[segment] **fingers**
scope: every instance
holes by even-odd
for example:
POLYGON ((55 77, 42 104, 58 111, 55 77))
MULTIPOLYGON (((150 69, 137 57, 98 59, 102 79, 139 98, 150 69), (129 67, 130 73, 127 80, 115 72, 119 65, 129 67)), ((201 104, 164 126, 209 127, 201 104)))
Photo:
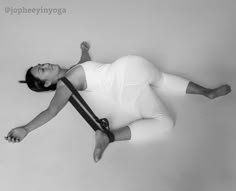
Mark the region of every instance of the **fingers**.
POLYGON ((11 130, 5 138, 5 139, 9 142, 15 143, 20 142, 20 138, 14 135, 14 130, 15 129, 11 130))
POLYGON ((13 129, 8 133, 7 137, 11 137, 13 135, 14 131, 14 129, 13 129))
POLYGON ((12 143, 16 143, 20 142, 20 139, 15 137, 11 137, 9 136, 4 138, 10 143, 11 142, 12 143))
POLYGON ((81 43, 81 49, 84 50, 89 50, 90 48, 90 46, 88 42, 84 41, 81 43))

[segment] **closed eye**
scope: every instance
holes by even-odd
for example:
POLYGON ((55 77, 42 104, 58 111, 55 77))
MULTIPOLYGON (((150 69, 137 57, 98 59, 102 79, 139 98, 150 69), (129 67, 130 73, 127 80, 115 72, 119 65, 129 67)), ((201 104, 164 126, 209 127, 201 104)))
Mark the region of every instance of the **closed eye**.
POLYGON ((44 71, 44 69, 39 67, 38 68, 38 72, 40 76, 44 71))

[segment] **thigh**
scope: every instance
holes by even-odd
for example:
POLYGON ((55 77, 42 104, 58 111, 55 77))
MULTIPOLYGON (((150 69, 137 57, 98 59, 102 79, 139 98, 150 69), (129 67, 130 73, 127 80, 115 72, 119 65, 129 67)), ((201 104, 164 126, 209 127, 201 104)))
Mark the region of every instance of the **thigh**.
POLYGON ((142 57, 136 56, 128 56, 120 60, 124 63, 125 63, 124 70, 124 77, 123 75, 124 81, 123 80, 124 86, 129 85, 139 85, 150 84, 154 81, 158 81, 161 77, 161 73, 158 68, 151 63, 149 61, 142 57))
POLYGON ((174 123, 168 112, 166 107, 155 93, 151 87, 147 86, 145 86, 136 101, 135 106, 136 110, 139 114, 139 119, 134 121, 129 125, 131 130, 131 134, 132 136, 131 140, 135 142, 146 141, 159 140, 165 138, 173 127, 174 123))
POLYGON ((169 115, 168 111, 166 107, 157 94, 153 91, 152 87, 148 86, 144 86, 137 99, 135 105, 140 114, 142 118, 157 118, 157 117, 169 115))

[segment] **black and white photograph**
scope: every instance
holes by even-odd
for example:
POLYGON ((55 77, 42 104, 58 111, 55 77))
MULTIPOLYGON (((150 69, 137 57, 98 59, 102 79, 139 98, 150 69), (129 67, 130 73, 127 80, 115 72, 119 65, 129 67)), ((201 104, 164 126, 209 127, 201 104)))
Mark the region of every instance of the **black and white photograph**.
POLYGON ((234 191, 236 187, 236 119, 236 95, 234 90, 236 82, 236 1, 232 0, 72 0, 65 1, 59 0, 0 0, 0 67, 1 92, 0 109, 2 126, 0 130, 0 190, 9 191, 145 191, 234 191))

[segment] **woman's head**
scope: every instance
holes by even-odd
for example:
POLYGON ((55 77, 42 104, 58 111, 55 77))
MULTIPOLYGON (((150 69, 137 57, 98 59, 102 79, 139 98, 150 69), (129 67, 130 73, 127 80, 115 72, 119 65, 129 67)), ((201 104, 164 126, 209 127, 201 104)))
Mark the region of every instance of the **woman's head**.
POLYGON ((39 64, 33 67, 31 67, 27 70, 25 78, 26 78, 26 82, 29 88, 34 91, 39 92, 52 90, 52 91, 56 89, 56 85, 58 81, 59 77, 60 70, 60 66, 58 65, 56 65, 47 63, 45 64, 39 64))

